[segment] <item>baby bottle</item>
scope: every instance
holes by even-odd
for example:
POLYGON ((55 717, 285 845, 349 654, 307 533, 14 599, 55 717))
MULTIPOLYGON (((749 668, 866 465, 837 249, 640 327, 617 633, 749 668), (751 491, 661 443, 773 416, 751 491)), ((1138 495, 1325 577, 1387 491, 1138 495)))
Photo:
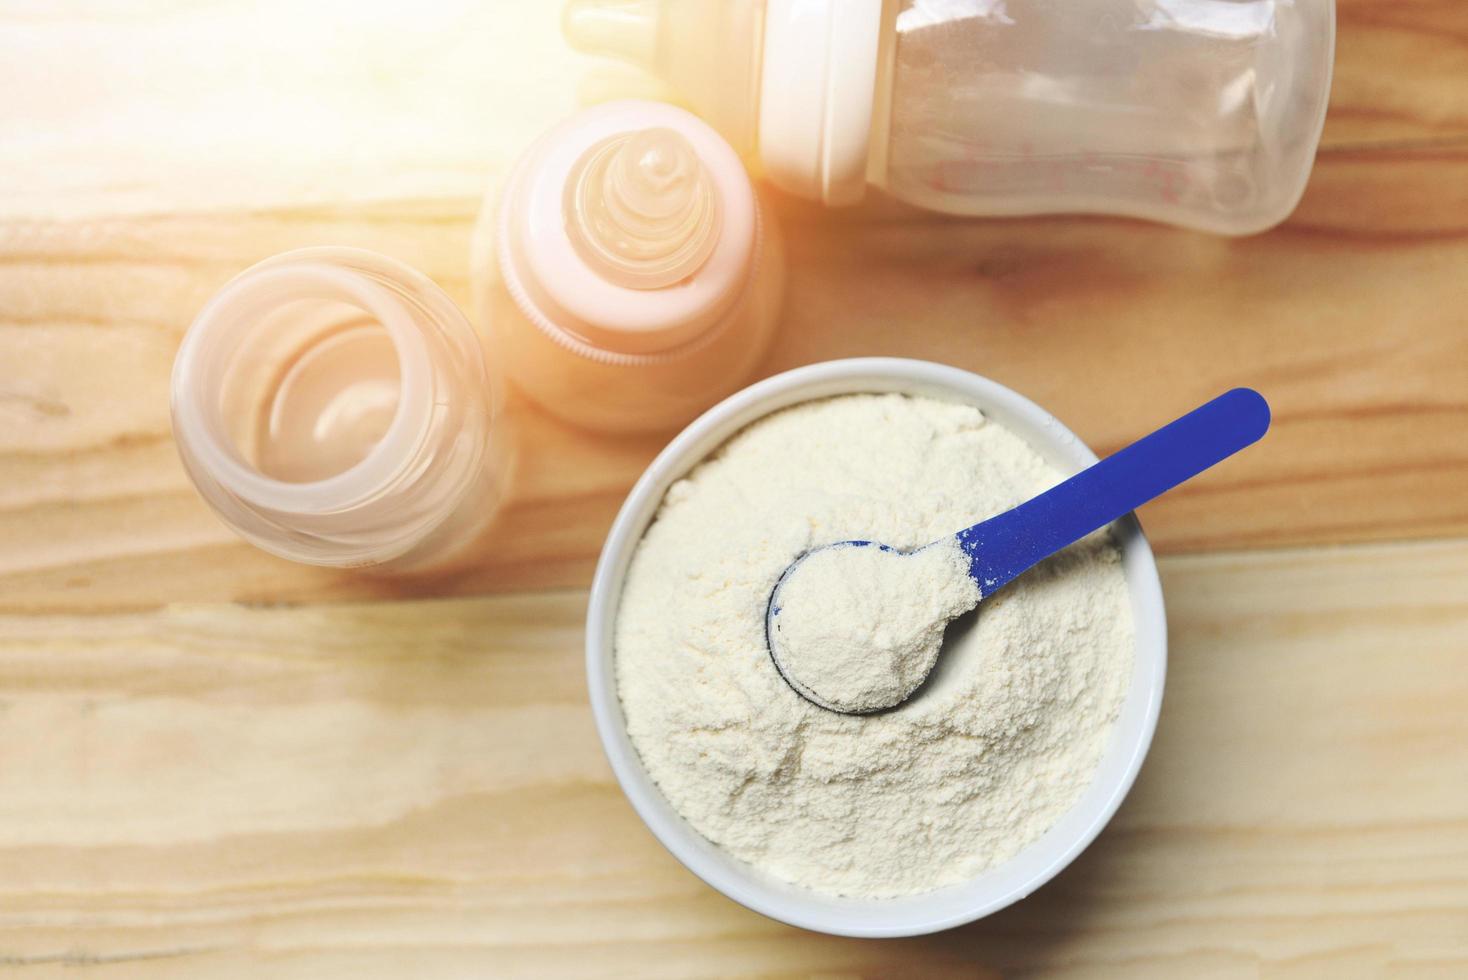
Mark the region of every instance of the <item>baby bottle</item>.
POLYGON ((496 421, 500 395, 474 331, 450 299, 426 277, 381 255, 350 248, 309 248, 280 255, 245 270, 213 296, 186 332, 172 374, 172 422, 181 460, 202 496, 228 526, 258 547, 291 560, 338 567, 379 566, 402 572, 449 565, 494 515, 507 467, 506 442, 496 421))
POLYGON ((654 102, 627 100, 584 110, 544 135, 523 154, 498 193, 491 191, 476 231, 472 261, 476 317, 487 326, 497 357, 516 386, 545 410, 579 426, 616 433, 674 428, 743 385, 769 345, 783 287, 783 255, 774 224, 760 206, 738 155, 712 128, 685 110, 654 102))
POLYGON ((746 152, 756 152, 772 181, 791 192, 837 205, 857 201, 870 181, 909 203, 953 214, 994 215, 1082 212, 1128 215, 1232 235, 1260 231, 1286 218, 1303 192, 1323 126, 1334 48, 1334 0, 838 0, 571 0, 565 12, 565 34, 581 50, 619 56, 645 65, 746 152))

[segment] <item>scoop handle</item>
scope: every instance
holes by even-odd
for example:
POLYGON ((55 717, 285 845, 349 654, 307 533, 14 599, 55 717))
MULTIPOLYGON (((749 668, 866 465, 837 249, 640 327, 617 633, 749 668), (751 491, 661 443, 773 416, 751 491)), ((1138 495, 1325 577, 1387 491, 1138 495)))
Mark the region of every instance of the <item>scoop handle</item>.
POLYGON ((1050 555, 1200 473, 1260 439, 1268 429, 1271 416, 1267 402, 1257 391, 1238 387, 1210 401, 1023 504, 958 533, 956 537, 970 559, 970 573, 985 598, 1050 555))

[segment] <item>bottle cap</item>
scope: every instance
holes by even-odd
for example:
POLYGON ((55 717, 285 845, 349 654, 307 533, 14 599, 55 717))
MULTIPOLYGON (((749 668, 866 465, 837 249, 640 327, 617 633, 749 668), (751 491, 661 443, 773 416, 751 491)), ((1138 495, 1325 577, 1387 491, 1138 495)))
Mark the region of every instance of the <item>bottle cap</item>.
POLYGON ((877 76, 882 0, 768 0, 766 7, 758 146, 760 157, 771 180, 787 191, 831 205, 855 204, 864 194, 877 76))

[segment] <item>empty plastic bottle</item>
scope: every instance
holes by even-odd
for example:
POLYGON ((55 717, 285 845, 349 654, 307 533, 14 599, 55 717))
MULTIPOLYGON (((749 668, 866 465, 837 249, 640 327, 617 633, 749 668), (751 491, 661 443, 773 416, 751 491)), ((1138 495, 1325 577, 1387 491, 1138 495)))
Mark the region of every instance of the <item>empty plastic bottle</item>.
POLYGON ((840 205, 861 199, 867 182, 924 208, 967 216, 1079 212, 1127 215, 1228 234, 1260 232, 1286 218, 1303 193, 1321 133, 1333 65, 1334 0, 827 0, 570 0, 563 25, 570 42, 585 51, 621 57, 648 67, 746 154, 757 154, 771 180, 790 192, 840 205))

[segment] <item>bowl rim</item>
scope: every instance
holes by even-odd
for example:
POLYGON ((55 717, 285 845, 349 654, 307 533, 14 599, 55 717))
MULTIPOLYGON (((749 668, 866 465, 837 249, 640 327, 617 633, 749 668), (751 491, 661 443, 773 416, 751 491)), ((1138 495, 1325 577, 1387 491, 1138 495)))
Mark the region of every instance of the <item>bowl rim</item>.
POLYGON ((916 359, 876 357, 833 360, 799 367, 762 380, 726 398, 693 421, 658 454, 632 488, 614 520, 598 560, 588 601, 585 642, 588 694, 601 746, 624 794, 659 842, 692 873, 736 902, 777 921, 827 934, 868 938, 922 935, 972 922, 1024 898, 1064 869, 1101 833, 1134 783, 1155 732, 1164 687, 1167 655, 1166 618, 1155 558, 1134 514, 1115 525, 1136 628, 1133 676, 1109 745, 1091 785, 1047 833, 1004 862, 963 883, 897 899, 851 899, 828 896, 775 879, 716 847, 677 814, 650 776, 626 733, 613 667, 613 629, 627 566, 668 487, 748 423, 792 405, 835 395, 874 392, 921 394, 967 403, 1032 431, 1019 434, 1056 464, 1075 471, 1096 461, 1096 455, 1060 422, 1029 399, 992 380, 960 368, 916 359), (959 894, 1037 851, 1035 867, 990 894, 966 898, 959 894), (1110 767, 1111 779, 1103 785, 1099 773, 1110 767))

